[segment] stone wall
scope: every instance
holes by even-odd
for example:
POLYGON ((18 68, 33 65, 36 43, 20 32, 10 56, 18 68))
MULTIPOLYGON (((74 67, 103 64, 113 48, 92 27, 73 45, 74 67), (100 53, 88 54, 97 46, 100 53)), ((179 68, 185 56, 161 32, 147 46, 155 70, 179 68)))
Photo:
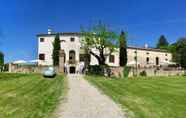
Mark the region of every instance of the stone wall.
MULTIPOLYGON (((145 71, 147 74, 147 76, 169 76, 184 75, 186 71, 186 70, 179 69, 175 68, 171 68, 167 69, 162 68, 156 69, 158 68, 138 68, 137 72, 136 69, 135 68, 131 68, 129 73, 129 77, 132 77, 136 75, 136 72, 138 76, 139 74, 140 76, 140 72, 145 71)), ((113 76, 118 77, 123 77, 123 68, 121 67, 111 67, 111 71, 113 76)))
MULTIPOLYGON (((50 66, 41 66, 27 65, 22 65, 14 64, 10 63, 8 68, 8 72, 13 73, 42 73, 44 69, 46 69, 50 66)), ((57 73, 58 71, 58 67, 55 67, 56 71, 57 73)))

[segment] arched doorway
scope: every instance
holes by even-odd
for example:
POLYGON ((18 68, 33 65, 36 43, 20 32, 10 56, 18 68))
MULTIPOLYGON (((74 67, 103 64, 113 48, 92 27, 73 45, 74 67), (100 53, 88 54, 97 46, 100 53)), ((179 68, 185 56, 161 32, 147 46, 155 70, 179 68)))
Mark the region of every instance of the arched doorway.
POLYGON ((69 64, 75 64, 75 51, 74 50, 70 50, 69 53, 69 64))

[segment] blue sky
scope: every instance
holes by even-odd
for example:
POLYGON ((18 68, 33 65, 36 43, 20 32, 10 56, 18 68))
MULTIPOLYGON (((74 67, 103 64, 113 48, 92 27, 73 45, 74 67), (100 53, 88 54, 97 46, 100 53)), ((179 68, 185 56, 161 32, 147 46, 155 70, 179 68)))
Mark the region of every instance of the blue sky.
POLYGON ((186 11, 185 7, 186 1, 184 0, 1 0, 0 3, 0 48, 5 54, 5 58, 6 62, 21 59, 29 60, 37 58, 37 41, 36 34, 41 33, 46 33, 49 26, 55 31, 66 32, 80 31, 80 25, 87 26, 94 23, 99 20, 100 20, 109 25, 113 29, 118 32, 122 29, 128 32, 128 39, 130 45, 142 46, 147 43, 151 46, 155 46, 157 40, 161 34, 164 34, 167 38, 169 42, 174 42, 180 37, 186 36, 186 11))

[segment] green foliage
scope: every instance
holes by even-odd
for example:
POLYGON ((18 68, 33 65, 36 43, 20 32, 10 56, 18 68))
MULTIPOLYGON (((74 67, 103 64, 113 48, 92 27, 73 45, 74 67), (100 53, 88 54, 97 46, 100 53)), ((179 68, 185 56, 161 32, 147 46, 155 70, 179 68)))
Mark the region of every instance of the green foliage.
POLYGON ((123 70, 123 76, 124 78, 128 78, 129 73, 130 71, 130 67, 125 66, 123 70))
POLYGON ((58 66, 59 64, 59 52, 61 48, 60 45, 60 39, 59 34, 57 34, 53 43, 53 52, 52 56, 53 60, 53 64, 54 66, 58 66))
POLYGON ((126 36, 124 32, 122 30, 119 40, 120 44, 119 42, 120 48, 120 53, 119 57, 120 59, 119 60, 120 66, 125 66, 127 63, 127 45, 126 36))
POLYGON ((167 47, 169 44, 167 40, 164 35, 161 35, 159 39, 157 44, 157 48, 162 49, 167 49, 167 47))
POLYGON ((89 65, 88 68, 88 74, 95 75, 99 75, 104 76, 104 70, 105 70, 110 68, 106 65, 89 65))
POLYGON ((4 64, 4 55, 1 51, 0 53, 0 70, 2 71, 4 64))
POLYGON ((145 70, 141 72, 138 74, 141 76, 147 76, 147 74, 145 70))
POLYGON ((173 54, 173 61, 177 62, 179 64, 184 68, 186 68, 186 38, 180 38, 177 42, 171 45, 170 50, 173 54))
POLYGON ((104 24, 100 22, 97 24, 96 24, 89 29, 91 30, 85 30, 84 28, 80 29, 82 30, 83 39, 82 37, 82 46, 86 49, 88 53, 92 55, 98 60, 100 66, 101 65, 105 65, 105 61, 108 56, 114 51, 117 46, 118 48, 118 38, 116 34, 112 31, 104 24), (96 53, 91 50, 93 49, 97 49, 98 52, 99 50, 99 54, 96 53))

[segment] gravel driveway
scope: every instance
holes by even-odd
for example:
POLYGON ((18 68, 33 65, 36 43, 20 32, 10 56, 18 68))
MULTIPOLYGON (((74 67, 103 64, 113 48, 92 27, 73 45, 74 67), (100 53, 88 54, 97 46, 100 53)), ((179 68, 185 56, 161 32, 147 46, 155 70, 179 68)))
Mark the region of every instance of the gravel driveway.
POLYGON ((94 86, 90 85, 87 81, 83 79, 83 76, 77 75, 69 75, 68 78, 69 89, 66 100, 62 102, 57 110, 57 118, 123 118, 124 114, 123 114, 121 109, 108 97, 100 93, 94 86))

